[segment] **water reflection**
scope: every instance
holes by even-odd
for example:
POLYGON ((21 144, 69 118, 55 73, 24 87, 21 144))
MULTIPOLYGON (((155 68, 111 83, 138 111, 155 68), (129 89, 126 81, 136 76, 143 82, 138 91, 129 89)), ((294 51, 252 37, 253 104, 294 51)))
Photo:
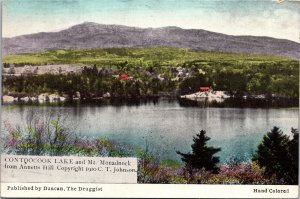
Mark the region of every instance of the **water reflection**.
POLYGON ((203 129, 207 131, 207 135, 211 138, 210 144, 216 147, 221 147, 222 151, 218 154, 221 158, 222 163, 232 156, 240 157, 238 159, 248 160, 265 133, 271 129, 275 125, 281 128, 285 132, 290 132, 291 127, 298 128, 298 109, 260 108, 239 108, 225 107, 221 108, 184 105, 182 101, 163 99, 155 99, 150 101, 145 100, 138 103, 116 102, 117 105, 109 103, 90 103, 64 104, 60 106, 43 106, 39 105, 11 106, 3 106, 2 113, 2 121, 8 121, 14 125, 24 125, 26 114, 31 111, 35 111, 42 117, 50 112, 60 113, 66 117, 69 122, 74 128, 76 133, 84 136, 96 138, 96 137, 103 136, 135 146, 144 147, 146 142, 149 144, 151 150, 163 159, 172 159, 181 160, 175 151, 189 152, 192 141, 192 137, 203 129))
POLYGON ((218 108, 226 107, 255 108, 265 108, 286 107, 298 107, 299 103, 298 99, 239 99, 235 98, 221 99, 211 99, 201 98, 197 100, 191 100, 185 99, 179 98, 181 99, 178 99, 181 106, 188 107, 188 106, 195 107, 203 107, 201 108, 210 107, 220 107, 218 108))
MULTIPOLYGON (((60 102, 46 102, 42 103, 36 102, 25 102, 21 101, 19 102, 15 102, 12 104, 23 106, 47 106, 70 106, 74 107, 91 106, 91 107, 98 106, 108 106, 108 105, 117 107, 130 106, 138 106, 142 105, 151 104, 156 105, 162 100, 171 104, 175 102, 179 103, 180 106, 185 107, 199 107, 203 108, 210 107, 216 107, 220 108, 225 107, 256 108, 271 108, 294 107, 298 107, 299 103, 298 99, 275 98, 273 99, 264 99, 246 98, 248 99, 240 98, 225 98, 227 99, 219 98, 212 98, 214 99, 206 98, 197 98, 193 100, 185 98, 175 98, 151 97, 145 98, 126 98, 128 99, 121 98, 103 99, 75 100, 60 102)), ((11 105, 10 103, 5 105, 11 105)))

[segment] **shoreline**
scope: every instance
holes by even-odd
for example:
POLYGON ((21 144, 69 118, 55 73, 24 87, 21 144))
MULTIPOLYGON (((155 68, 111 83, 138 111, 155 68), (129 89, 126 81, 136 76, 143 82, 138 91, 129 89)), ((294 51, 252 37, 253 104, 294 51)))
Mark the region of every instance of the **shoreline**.
POLYGON ((144 104, 153 103, 154 105, 163 101, 173 102, 177 102, 181 107, 197 107, 206 108, 210 107, 223 108, 288 108, 299 109, 299 99, 283 98, 268 98, 264 99, 258 98, 252 98, 250 97, 246 99, 238 97, 220 98, 198 98, 194 99, 184 98, 176 96, 157 95, 155 96, 124 97, 81 98, 65 98, 61 96, 51 100, 47 99, 40 99, 40 101, 38 97, 29 97, 17 98, 11 97, 11 101, 2 101, 2 105, 6 105, 29 106, 71 106, 103 106, 107 105, 118 106, 126 105, 130 106, 134 105, 136 106, 144 104))

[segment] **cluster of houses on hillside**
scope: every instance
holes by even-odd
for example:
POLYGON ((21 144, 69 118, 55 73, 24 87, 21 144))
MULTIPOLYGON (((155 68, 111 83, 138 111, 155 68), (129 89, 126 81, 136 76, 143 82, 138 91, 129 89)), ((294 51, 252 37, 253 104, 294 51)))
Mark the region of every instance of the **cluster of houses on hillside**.
POLYGON ((189 68, 176 67, 175 70, 173 69, 174 72, 173 73, 177 76, 175 77, 182 78, 184 79, 185 78, 191 77, 192 73, 193 73, 191 69, 189 68))
MULTIPOLYGON (((166 74, 161 74, 150 68, 138 66, 131 68, 122 71, 116 67, 102 67, 79 65, 79 64, 50 65, 36 66, 28 65, 15 67, 13 63, 8 67, 2 68, 3 73, 1 74, 4 76, 26 76, 31 75, 54 74, 82 74, 84 73, 108 75, 123 81, 143 81, 139 78, 137 78, 137 75, 149 76, 147 77, 151 78, 155 78, 162 82, 165 81, 178 81, 192 76, 194 71, 188 68, 170 66, 169 70, 174 78, 170 79, 166 74)), ((24 101, 22 102, 39 101, 39 102, 48 101, 52 102, 59 101, 64 101, 66 97, 59 96, 55 94, 40 94, 39 96, 33 97, 23 97, 3 96, 3 102, 24 101)), ((104 97, 110 97, 110 93, 106 93, 104 97)), ((75 97, 76 99, 81 97, 75 97)))
MULTIPOLYGON (((89 70, 94 70, 93 66, 86 66, 79 64, 74 64, 52 65, 48 65, 36 66, 28 65, 15 67, 15 64, 10 64, 9 67, 2 67, 2 75, 7 76, 26 76, 31 75, 54 74, 80 74, 84 72, 82 71, 89 70)), ((111 75, 115 77, 118 75, 117 77, 123 80, 132 79, 135 77, 128 75, 131 73, 122 71, 117 68, 113 67, 98 67, 96 73, 104 75, 111 75)), ((173 77, 172 81, 176 81, 187 78, 192 76, 194 72, 189 68, 184 68, 180 67, 170 66, 170 69, 173 77)), ((129 71, 133 71, 136 73, 142 74, 153 78, 157 78, 161 81, 166 80, 166 74, 160 74, 156 72, 151 69, 139 66, 137 66, 133 69, 129 69, 129 71)))

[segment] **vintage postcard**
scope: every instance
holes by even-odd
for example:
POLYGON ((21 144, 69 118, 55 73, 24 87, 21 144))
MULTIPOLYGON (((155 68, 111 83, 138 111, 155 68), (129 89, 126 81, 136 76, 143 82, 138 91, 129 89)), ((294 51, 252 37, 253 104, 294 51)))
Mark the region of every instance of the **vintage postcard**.
POLYGON ((1 162, 1 197, 78 197, 100 198, 111 197, 142 198, 298 198, 299 132, 299 74, 300 46, 299 39, 300 21, 298 1, 254 0, 2 0, 2 5, 1 129, 0 140, 1 162))

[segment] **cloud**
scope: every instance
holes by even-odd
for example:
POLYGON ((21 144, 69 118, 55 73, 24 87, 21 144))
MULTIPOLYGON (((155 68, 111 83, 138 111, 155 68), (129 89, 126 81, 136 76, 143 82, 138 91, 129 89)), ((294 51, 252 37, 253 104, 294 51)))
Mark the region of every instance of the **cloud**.
POLYGON ((159 1, 139 1, 133 0, 127 1, 109 0, 111 1, 79 0, 65 0, 67 4, 55 1, 34 1, 39 3, 34 4, 29 0, 20 1, 10 0, 9 2, 13 2, 16 4, 9 4, 4 7, 3 24, 3 35, 6 37, 41 32, 60 30, 85 21, 89 21, 104 24, 116 24, 141 27, 151 27, 178 26, 184 28, 188 28, 203 29, 233 35, 246 35, 267 36, 279 38, 283 38, 299 42, 299 13, 291 4, 279 4, 269 1, 248 1, 244 0, 226 1, 196 1, 192 0, 178 1, 169 0, 159 1), (48 2, 40 7, 38 4, 48 2))

